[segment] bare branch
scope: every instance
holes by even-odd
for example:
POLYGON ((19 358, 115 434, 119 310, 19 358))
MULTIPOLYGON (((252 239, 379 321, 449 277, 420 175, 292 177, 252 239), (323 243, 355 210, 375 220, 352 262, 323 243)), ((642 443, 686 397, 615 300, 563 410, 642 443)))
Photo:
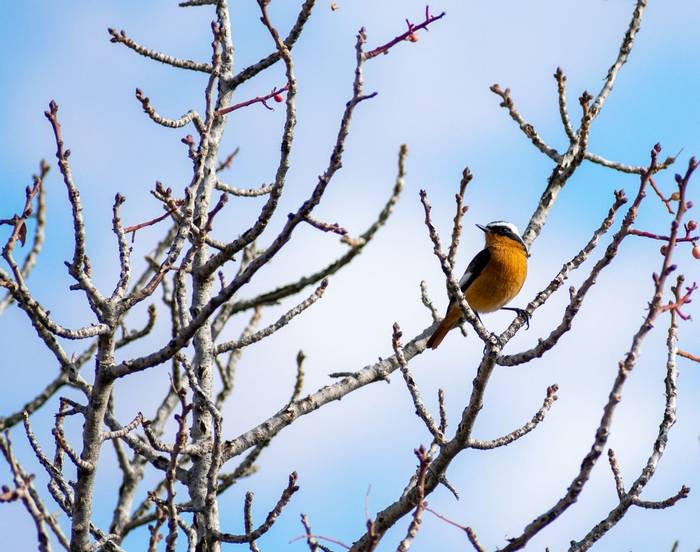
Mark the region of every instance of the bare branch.
POLYGON ((230 543, 248 543, 257 539, 269 530, 277 519, 285 506, 288 504, 293 494, 297 492, 300 488, 296 485, 297 477, 296 471, 290 475, 288 485, 273 508, 268 514, 264 522, 253 531, 242 535, 238 535, 226 533, 216 533, 214 536, 215 540, 230 543))
POLYGON ((191 7, 196 6, 217 5, 219 0, 187 0, 189 1, 180 2, 178 7, 191 7))
POLYGON ((663 509, 674 506, 679 501, 688 497, 690 489, 684 485, 683 485, 679 491, 673 496, 661 501, 648 501, 635 498, 632 499, 632 503, 636 506, 648 509, 663 509))
POLYGON ((699 362, 700 364, 700 356, 695 355, 683 350, 678 350, 678 355, 682 357, 690 360, 695 362, 699 362))
POLYGON ((88 460, 84 460, 70 445, 67 441, 63 432, 59 429, 55 428, 53 432, 57 445, 68 454, 67 455, 80 470, 89 471, 94 471, 97 466, 88 460))
POLYGON ((304 220, 306 222, 310 225, 324 232, 334 233, 341 236, 346 236, 348 233, 347 229, 343 228, 337 223, 327 223, 316 219, 310 216, 306 216, 304 220))
MULTIPOLYGON (((623 173, 640 175, 646 171, 648 167, 640 166, 636 166, 628 165, 613 161, 608 160, 598 155, 588 152, 584 153, 584 159, 608 168, 610 168, 623 173)), ((664 170, 670 166, 675 162, 676 157, 667 157, 663 162, 659 163, 654 172, 659 172, 664 170)))
POLYGON ((454 269, 456 256, 460 238, 463 228, 461 221, 469 207, 463 205, 465 191, 468 184, 473 177, 468 167, 465 167, 462 176, 458 193, 455 194, 456 208, 456 212, 453 221, 453 226, 452 237, 447 258, 450 265, 454 269))
MULTIPOLYGON (((594 232, 590 240, 578 254, 562 266, 562 268, 545 289, 538 293, 534 299, 526 306, 526 311, 532 314, 535 310, 544 304, 552 295, 556 291, 561 287, 568 278, 572 271, 580 267, 582 263, 586 260, 598 244, 603 236, 611 227, 615 219, 616 214, 620 207, 628 201, 623 191, 614 191, 615 200, 606 217, 601 224, 594 232)), ((502 334, 501 338, 511 338, 516 330, 523 326, 524 321, 519 317, 514 320, 506 331, 502 334)), ((496 362, 501 363, 502 357, 496 362)))
POLYGON ((585 112, 581 121, 581 126, 576 134, 576 140, 571 143, 567 151, 560 156, 548 180, 548 184, 541 197, 523 234, 523 239, 528 246, 532 244, 543 228, 547 217, 559 194, 569 179, 584 159, 586 152, 586 146, 591 123, 598 116, 607 97, 612 89, 612 85, 619 71, 627 59, 640 24, 643 8, 647 5, 647 0, 638 0, 625 36, 616 60, 610 68, 602 89, 591 105, 590 101, 591 97, 586 93, 586 101, 582 103, 582 108, 585 104, 585 112))
POLYGON ((290 398, 288 402, 288 406, 298 400, 301 395, 303 389, 304 379, 305 375, 303 367, 306 356, 302 350, 299 350, 296 358, 297 370, 294 387, 290 398))
POLYGON ((407 361, 403 353, 400 341, 402 333, 398 324, 394 323, 393 327, 392 346, 402 374, 412 399, 416 413, 423 422, 438 444, 444 444, 445 438, 442 430, 438 427, 430 413, 427 410, 423 402, 418 389, 409 370, 407 361))
MULTIPOLYGON (((72 489, 61 472, 48 458, 41 447, 31 427, 29 420, 29 416, 25 414, 24 419, 25 431, 31 447, 36 457, 49 476, 52 484, 53 483, 58 494, 52 493, 57 502, 64 510, 69 512, 72 507, 73 495, 72 489)), ((50 485, 49 490, 52 490, 50 485)))
POLYGON ((410 42, 416 42, 417 38, 416 31, 427 29, 430 24, 440 19, 447 14, 443 12, 436 16, 430 15, 428 7, 426 7, 424 20, 420 23, 415 25, 406 20, 407 26, 407 30, 385 44, 375 48, 365 54, 365 59, 370 59, 381 54, 388 54, 391 48, 400 43, 406 40, 410 42))
POLYGON ((547 394, 542 406, 528 423, 508 434, 498 439, 488 441, 478 440, 470 440, 466 446, 470 448, 485 450, 496 448, 510 444, 533 430, 539 423, 543 421, 546 414, 557 399, 556 393, 558 389, 557 383, 547 387, 547 394))
POLYGON ((500 106, 507 109, 511 117, 518 125, 523 132, 531 141, 536 148, 553 160, 559 163, 561 160, 561 155, 555 149, 548 146, 541 138, 532 124, 526 122, 516 107, 510 95, 510 88, 501 89, 499 84, 496 83, 490 87, 491 91, 502 99, 500 106))
POLYGON ((435 306, 430 298, 428 294, 427 284, 423 279, 420 283, 421 295, 421 299, 424 306, 430 311, 432 319, 434 323, 439 322, 440 318, 439 314, 435 306))
MULTIPOLYGON (((253 531, 252 508, 253 493, 250 491, 248 491, 245 496, 244 507, 244 518, 245 530, 246 534, 251 534, 253 531)), ((253 539, 248 543, 250 548, 251 552, 261 552, 257 545, 256 541, 253 539)))
POLYGON ((230 168, 234 159, 238 154, 240 150, 237 146, 226 158, 217 165, 216 169, 216 173, 222 172, 230 168))
POLYGON ((52 320, 49 316, 50 312, 43 308, 31 295, 29 291, 23 283, 18 283, 2 278, 3 273, 0 269, 0 285, 8 289, 20 308, 25 311, 32 322, 40 325, 52 334, 66 339, 77 340, 90 338, 105 334, 109 331, 109 326, 103 323, 95 324, 76 329, 68 328, 63 326, 52 320))
MULTIPOLYGON (((521 535, 510 540, 509 544, 503 548, 503 552, 522 549, 533 536, 556 519, 577 500, 607 442, 615 409, 621 398, 621 393, 628 376, 636 364, 642 343, 653 327, 653 323, 662 311, 662 301, 666 281, 671 271, 671 259, 679 226, 686 209, 685 192, 689 180, 698 165, 692 158, 685 175, 679 178, 679 209, 671 225, 671 239, 668 250, 664 256, 660 274, 654 278, 653 296, 643 322, 633 337, 631 346, 619 364, 617 376, 613 384, 591 447, 583 460, 579 471, 568 488, 566 493, 554 506, 527 525, 521 535)), ((665 446, 666 438, 660 438, 655 442, 655 449, 643 474, 631 487, 629 493, 636 496, 653 472, 665 446)), ((609 524, 620 514, 624 515, 625 507, 594 528, 581 543, 574 543, 569 550, 585 550, 607 530, 609 524)), ((666 432, 675 419, 675 393, 669 393, 667 388, 667 404, 663 427, 667 426, 666 432)), ((672 328, 669 332, 669 356, 675 374, 675 340, 673 340, 675 321, 672 317, 672 328)), ((652 151, 652 167, 655 166, 656 156, 660 149, 657 145, 652 151)), ((651 172, 641 177, 641 189, 651 172)))
POLYGON ((622 500, 626 494, 623 480, 620 467, 613 449, 611 447, 608 451, 609 463, 614 477, 617 494, 619 499, 622 500))
MULTIPOLYGON (((326 538, 313 535, 310 524, 306 515, 302 513, 300 516, 302 525, 304 526, 305 534, 302 538, 306 538, 310 552, 317 552, 320 550, 323 552, 331 552, 331 550, 322 544, 318 543, 317 538, 326 538)), ((342 542, 329 539, 331 541, 347 549, 350 548, 342 542)), ((290 543, 293 542, 297 539, 293 539, 290 543)))
MULTIPOLYGON (((21 278, 26 279, 35 265, 44 243, 46 222, 46 194, 43 182, 50 169, 46 161, 41 160, 38 175, 33 175, 33 186, 27 188, 26 193, 28 201, 25 205, 21 216, 16 215, 11 219, 0 221, 0 225, 4 222, 15 225, 12 237, 8 241, 9 245, 16 233, 18 238, 21 232, 26 232, 26 219, 31 216, 34 210, 31 204, 31 199, 36 197, 36 222, 32 246, 25 258, 20 269, 21 278)), ((14 301, 13 294, 8 294, 0 300, 0 314, 14 301)))
POLYGON ((110 300, 112 303, 122 299, 127 289, 131 275, 131 268, 130 261, 131 249, 127 241, 124 229, 121 222, 120 208, 126 198, 120 194, 116 194, 113 206, 113 216, 112 225, 113 231, 117 238, 119 253, 119 258, 120 272, 118 281, 110 300))
POLYGON ((111 37, 110 42, 123 44, 137 53, 141 55, 174 67, 196 71, 207 73, 211 73, 213 69, 212 65, 205 63, 200 63, 190 60, 180 59, 142 46, 126 35, 125 31, 108 28, 108 31, 111 37))
POLYGON ((397 552, 407 552, 413 540, 417 534, 421 524, 423 511, 425 510, 426 505, 424 501, 425 495, 425 485, 426 475, 432 459, 426 453, 425 449, 422 446, 414 452, 419 460, 419 465, 417 471, 417 481, 416 486, 417 490, 416 505, 412 519, 407 530, 407 534, 397 547, 397 552))
MULTIPOLYGON (((621 226, 606 249, 603 255, 594 266, 588 276, 581 285, 578 290, 571 294, 570 301, 566 308, 561 323, 551 332, 547 338, 539 340, 536 346, 524 352, 499 357, 497 363, 506 366, 514 366, 542 356, 546 352, 556 345, 561 337, 571 329, 573 320, 580 309, 587 293, 595 284, 601 272, 610 264, 617 254, 620 245, 627 235, 636 218, 639 206, 644 198, 650 172, 641 176, 637 195, 628 210, 621 226)), ((617 193, 615 203, 601 226, 595 233, 591 241, 573 261, 571 267, 576 266, 577 259, 585 258, 590 252, 602 235, 611 226, 616 210, 627 201, 622 193, 617 193)), ((555 289, 559 287, 564 282, 557 277, 550 285, 555 289)), ((545 290, 545 298, 549 296, 545 290)), ((651 166, 656 165, 653 160, 651 166)), ((566 264, 562 271, 566 269, 566 264)))
POLYGON ((431 513, 438 518, 453 526, 458 528, 465 532, 470 542, 474 548, 478 552, 486 552, 486 549, 482 547, 477 538, 475 531, 471 527, 467 527, 453 521, 446 517, 431 509, 426 507, 426 511, 431 513))
POLYGON ((258 188, 239 188, 230 186, 220 181, 217 181, 216 188, 218 190, 235 196, 244 197, 256 197, 269 194, 273 189, 273 185, 263 185, 258 188))
POLYGON ((122 438, 126 436, 130 432, 137 428, 138 426, 143 424, 144 420, 143 414, 139 412, 132 421, 121 429, 120 430, 103 433, 102 438, 103 441, 122 438))
POLYGON ((353 260, 374 237, 379 229, 385 224, 392 213, 404 187, 405 177, 405 162, 407 154, 407 147, 403 144, 399 150, 397 178, 392 193, 375 221, 370 226, 351 246, 350 250, 338 259, 316 273, 306 276, 295 282, 281 286, 271 291, 260 295, 254 298, 224 305, 214 323, 215 330, 220 328, 226 319, 237 312, 267 304, 273 304, 282 299, 299 292, 308 286, 316 283, 326 277, 334 274, 353 260))
POLYGON ((14 413, 0 418, 0 433, 19 423, 23 418, 24 413, 32 414, 40 408, 60 389, 68 382, 69 378, 67 371, 61 371, 43 390, 32 399, 24 404, 21 409, 14 413))
POLYGON ((258 341, 274 333, 289 323, 295 317, 300 314, 322 297, 328 284, 327 280, 323 280, 314 292, 304 301, 284 314, 274 323, 252 334, 245 336, 238 340, 229 341, 215 346, 213 351, 216 355, 245 347, 258 341))
POLYGON ((634 40, 640 28, 643 12, 647 5, 647 0, 637 0, 633 14, 622 42, 616 59, 609 69, 603 86, 594 101, 591 107, 591 116, 596 117, 599 113, 610 92, 611 92, 618 73, 627 60, 632 49, 634 40))
MULTIPOLYGON (((216 399, 216 407, 221 408, 233 389, 235 372, 237 363, 242 353, 241 347, 231 350, 225 368, 219 359, 220 376, 222 381, 222 388, 216 399)), ((239 341, 247 338, 254 333, 257 326, 261 318, 262 308, 256 308, 248 323, 239 336, 239 341)))
MULTIPOLYGON (((241 84, 249 80, 265 69, 271 66, 282 58, 279 49, 252 65, 242 70, 228 81, 226 81, 226 85, 232 90, 236 88, 241 84)), ((311 14, 311 12, 316 0, 305 0, 300 10, 296 20, 292 28, 284 41, 285 46, 287 50, 291 51, 302 31, 311 14)))
POLYGON ((213 256, 198 269, 202 275, 211 274, 215 271, 236 253, 252 243, 265 229, 276 208, 284 187, 289 166, 289 158, 291 151, 296 123, 296 79, 294 66, 289 49, 281 39, 279 34, 270 21, 264 4, 260 4, 263 24, 266 26, 276 45, 279 55, 285 64, 287 81, 286 114, 280 149, 280 157, 272 190, 255 223, 237 239, 226 245, 220 253, 213 256))
MULTIPOLYGON (((37 533, 38 548, 39 552, 51 552, 51 546, 48 533, 44 524, 45 517, 49 517, 43 504, 39 500, 32 486, 32 476, 28 476, 21 467, 13 452, 9 432, 0 437, 0 449, 10 467, 15 487, 14 492, 4 486, 0 495, 0 503, 20 500, 34 522, 37 533)), ((66 539, 55 521, 49 525, 65 548, 66 539)))
MULTIPOLYGON (((621 519, 632 505, 653 509, 659 509, 672 506, 680 500, 688 496, 689 489, 684 485, 677 494, 663 501, 657 502, 640 500, 639 496, 646 485, 654 474, 659 461, 663 455, 668 440, 669 432, 676 420, 677 382, 678 373, 676 364, 677 344, 678 343, 676 311, 671 311, 671 321, 667 336, 667 355, 665 386, 666 401, 662 421, 652 448, 652 452, 640 475, 625 494, 622 485, 621 476, 616 475, 616 486, 619 494, 621 487, 624 494, 620 498, 618 505, 610 511, 607 517, 590 530, 584 538, 579 541, 572 541, 569 551, 576 552, 587 550, 621 519)), ((675 286, 671 288, 676 297, 680 296, 684 277, 679 276, 675 286)), ((680 183, 681 195, 684 195, 684 185, 680 183)), ((612 467, 614 454, 610 454, 612 467)), ((685 183, 689 176, 687 172, 685 183)))
POLYGON ((144 95, 140 89, 136 88, 135 94, 137 99, 142 105, 144 111, 155 123, 168 128, 180 128, 192 122, 200 133, 204 133, 204 124, 199 115, 196 111, 191 110, 178 119, 168 119, 158 114, 151 104, 150 99, 144 95))
POLYGON ((440 263, 441 267, 446 278, 450 301, 456 301, 459 305, 462 311, 464 319, 472 326, 479 337, 485 344, 492 342, 495 337, 490 334, 483 325, 467 302, 461 289, 453 274, 451 266, 442 250, 441 242, 439 236, 431 218, 431 206, 428 200, 426 190, 420 190, 420 197, 424 208, 425 220, 433 246, 433 250, 440 263))
POLYGON ((58 162, 59 169, 63 177, 72 211, 74 238, 74 249, 73 260, 68 266, 70 274, 78 281, 77 287, 85 291, 94 311, 104 303, 104 299, 95 287, 90 278, 90 262, 86 252, 86 238, 82 204, 79 192, 74 182, 72 172, 68 161, 70 150, 64 148, 60 123, 58 119, 58 104, 52 100, 49 105, 49 110, 44 113, 51 125, 54 133, 57 150, 56 155, 58 162))
POLYGON ((566 77, 561 68, 557 67, 554 77, 557 82, 557 87, 559 106, 560 117, 567 136, 572 144, 577 139, 569 117, 566 95, 566 77))
POLYGON ((288 85, 285 85, 279 89, 275 88, 268 94, 256 97, 246 101, 235 104, 215 112, 214 116, 221 117, 234 111, 260 102, 267 110, 274 110, 266 102, 270 99, 274 99, 274 101, 280 103, 284 101, 282 94, 288 90, 288 85))

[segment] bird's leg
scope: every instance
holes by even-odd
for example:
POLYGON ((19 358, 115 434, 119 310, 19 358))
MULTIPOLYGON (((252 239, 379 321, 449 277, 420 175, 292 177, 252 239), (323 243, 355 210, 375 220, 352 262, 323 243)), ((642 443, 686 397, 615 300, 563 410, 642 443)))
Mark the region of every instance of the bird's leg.
POLYGON ((523 318, 526 324, 526 329, 529 329, 529 323, 531 316, 531 314, 525 310, 520 308, 510 307, 502 307, 501 310, 506 310, 516 312, 519 317, 523 318))

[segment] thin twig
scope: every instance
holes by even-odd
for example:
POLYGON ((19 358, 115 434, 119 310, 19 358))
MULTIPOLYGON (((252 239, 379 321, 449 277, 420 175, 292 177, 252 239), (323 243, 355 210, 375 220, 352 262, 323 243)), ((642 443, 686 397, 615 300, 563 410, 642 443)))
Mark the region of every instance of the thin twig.
POLYGON ((238 535, 218 532, 214 534, 214 539, 222 542, 243 544, 257 539, 268 531, 276 521, 285 506, 287 505, 293 494, 297 492, 300 488, 296 485, 297 477, 296 471, 289 475, 289 481, 288 485, 273 508, 268 514, 264 522, 254 530, 242 535, 238 535))
POLYGON ((266 103, 268 99, 273 99, 279 103, 284 101, 282 94, 288 90, 288 85, 285 85, 279 89, 273 88, 271 92, 267 94, 253 98, 249 100, 235 104, 220 110, 214 112, 214 116, 221 117, 234 111, 260 102, 267 110, 274 110, 266 103))
POLYGON ((408 367, 408 363, 404 355, 400 341, 402 333, 398 324, 394 323, 393 327, 392 346, 401 370, 403 377, 412 399, 416 413, 423 422, 438 444, 444 444, 445 438, 442 432, 431 415, 427 410, 423 402, 418 389, 408 367))
POLYGON ((213 69, 212 65, 207 63, 199 63, 191 60, 181 59, 142 46, 126 35, 124 30, 117 31, 111 28, 107 28, 111 37, 110 42, 123 44, 137 53, 141 55, 174 67, 196 71, 207 73, 211 73, 213 69))
POLYGON ((557 399, 556 393, 558 389, 557 383, 547 387, 547 392, 542 406, 528 423, 506 435, 497 439, 488 441, 480 440, 470 440, 466 446, 470 448, 485 450, 496 448, 510 444, 535 429, 539 423, 543 421, 546 414, 557 399))
POLYGON ((443 12, 436 16, 430 15, 428 7, 426 6, 424 19, 421 23, 413 25, 410 21, 406 20, 407 28, 405 32, 400 34, 388 42, 371 50, 364 55, 367 60, 382 54, 387 54, 392 47, 406 40, 412 42, 416 42, 416 31, 427 29, 430 24, 440 19, 447 14, 443 12))
POLYGON ((465 192, 467 186, 473 177, 468 167, 465 167, 460 184, 459 191, 455 194, 456 210, 453 223, 452 237, 447 258, 450 265, 454 270, 456 256, 463 227, 461 221, 469 207, 463 205, 465 192))
POLYGON ((536 148, 556 162, 560 162, 561 156, 557 150, 547 145, 539 135, 533 125, 529 123, 525 120, 517 109, 511 97, 509 88, 501 89, 499 84, 495 83, 490 88, 491 91, 502 99, 500 106, 506 108, 509 114, 523 132, 531 141, 536 148))

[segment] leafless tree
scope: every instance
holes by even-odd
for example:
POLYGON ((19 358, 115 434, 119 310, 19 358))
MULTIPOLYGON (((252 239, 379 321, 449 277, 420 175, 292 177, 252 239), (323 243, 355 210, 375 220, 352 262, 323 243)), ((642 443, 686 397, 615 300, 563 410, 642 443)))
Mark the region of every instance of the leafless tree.
POLYGON ((168 551, 186 541, 188 550, 217 551, 225 544, 242 544, 259 551, 256 541, 269 531, 299 488, 292 472, 277 502, 257 525, 252 514, 253 493, 245 495, 242 534, 226 532, 231 516, 220 516, 219 496, 255 470, 256 461, 275 436, 298 419, 369 384, 386 380, 399 369, 418 415, 430 434, 430 445, 416 448, 417 466, 400 497, 367 520, 352 545, 312 533, 310 521, 302 515, 303 535, 311 552, 339 547, 357 551, 373 551, 389 529, 405 516, 413 515, 398 550, 408 550, 427 512, 462 530, 475 550, 486 550, 473 530, 427 507, 426 497, 441 484, 458 494, 448 480, 448 467, 461 452, 507 446, 537 428, 556 400, 557 385, 548 387, 542 406, 526 424, 501 437, 482 441, 472 437, 491 375, 497 367, 525 364, 549 352, 570 329, 590 289, 614 261, 621 243, 634 235, 663 242, 660 266, 653 278, 648 305, 638 305, 644 317, 619 365, 589 450, 561 498, 500 549, 510 551, 524 548, 530 539, 559 518, 576 501, 607 444, 614 415, 629 376, 638 361, 641 344, 655 323, 667 323, 666 407, 647 462, 633 484, 625 486, 613 449, 607 451, 619 502, 591 531, 571 542, 570 551, 588 550, 632 508, 667 508, 689 495, 687 486, 661 502, 641 497, 663 454, 676 417, 677 355, 699 360, 679 348, 677 327, 696 288, 674 274, 673 253, 689 244, 700 258, 696 221, 687 220, 687 188, 698 163, 693 158, 675 179, 675 190, 666 198, 655 178, 676 160, 660 158, 661 146, 653 146, 647 166, 630 166, 601 157, 588 149, 591 124, 601 112, 638 33, 647 0, 638 0, 618 53, 596 95, 581 93, 575 118, 567 105, 566 77, 559 68, 555 74, 561 120, 568 142, 565 152, 550 147, 520 113, 509 90, 494 84, 491 90, 538 151, 552 160, 553 168, 523 236, 529 246, 538 238, 561 190, 585 161, 639 177, 637 192, 630 198, 616 190, 607 217, 525 308, 530 315, 548 301, 587 259, 599 256, 577 290, 572 287, 559 324, 530 349, 508 355, 502 351, 525 323, 517 317, 500 336, 489 331, 470 308, 453 273, 471 174, 467 168, 457 188, 455 213, 449 246, 445 250, 432 219, 427 192, 420 192, 427 229, 451 299, 460 303, 466 328, 484 343, 471 393, 453 432, 449 432, 443 392, 437 419, 427 408, 409 368, 410 360, 421 353, 440 319, 424 285, 421 296, 435 323, 405 343, 397 323, 393 329, 393 355, 353 372, 335 372, 335 382, 310 393, 304 391, 304 353, 298 352, 296 381, 287 404, 238 436, 227 433, 221 412, 233 389, 236 367, 245 347, 269 337, 321 299, 331 277, 357 258, 389 218, 404 186, 407 146, 399 148, 396 182, 375 220, 359 237, 339 225, 312 216, 343 162, 345 143, 356 108, 376 94, 366 92, 363 73, 366 63, 388 63, 379 56, 417 36, 445 16, 425 10, 422 20, 381 45, 368 49, 365 29, 357 31, 354 79, 327 165, 306 198, 275 233, 269 228, 283 195, 295 136, 297 87, 293 50, 315 7, 315 0, 304 0, 292 29, 283 37, 268 12, 268 0, 258 0, 261 20, 270 37, 271 53, 249 67, 235 71, 228 0, 187 0, 181 7, 212 6, 211 57, 206 63, 176 58, 141 45, 123 31, 109 30, 111 41, 172 68, 205 73, 205 112, 188 111, 177 119, 162 115, 139 88, 135 96, 152 122, 173 129, 192 128, 183 140, 193 167, 189 183, 182 191, 157 183, 151 193, 162 205, 163 214, 131 227, 122 224, 123 195, 115 195, 112 222, 120 271, 111 290, 98 289, 93 277, 79 188, 74 179, 55 101, 45 113, 55 137, 57 165, 65 187, 73 221, 73 258, 65 266, 94 317, 78 328, 64 326, 36 299, 27 278, 43 248, 46 215, 43 182, 50 168, 44 161, 25 194, 24 210, 1 221, 10 231, 2 252, 7 267, 0 271, 0 285, 6 290, 0 309, 21 308, 58 367, 58 372, 19 412, 2 414, 0 447, 14 477, 0 492, 2 502, 20 501, 35 523, 39 550, 45 551, 57 546, 75 552, 120 549, 127 534, 148 525, 150 537, 142 548, 155 551, 163 538, 168 551), (222 181, 236 154, 219 151, 228 114, 258 103, 268 107, 268 102, 284 103, 285 118, 274 182, 255 188, 237 188, 222 181), (295 236, 301 224, 341 237, 348 251, 322 269, 246 300, 239 295, 295 236), (118 419, 114 406, 124 399, 114 390, 117 381, 167 363, 171 369, 159 403, 135 405, 132 420, 118 419), (96 473, 109 444, 114 450, 122 476, 110 527, 99 527, 93 519, 96 473), (237 238, 230 240, 213 237, 228 202, 260 196, 265 199, 252 225, 239 227, 237 238), (638 209, 651 189, 666 206, 670 218, 668 234, 657 234, 635 228, 638 209), (237 88, 275 64, 284 64, 286 79, 281 87, 239 103, 232 103, 237 88), (147 226, 163 227, 162 238, 147 257, 143 273, 132 270, 132 240, 147 226), (58 395, 51 455, 32 430, 32 415, 58 395), (272 323, 260 329, 261 314, 267 307, 311 288, 312 292, 272 323), (35 463, 20 462, 13 451, 10 430, 21 424, 35 454, 35 463), (161 307, 150 306, 142 328, 127 329, 125 319, 140 303, 160 297, 161 307), (166 312, 172 329, 169 341, 160 344, 151 334, 158 312, 166 312), (248 319, 238 339, 222 340, 224 327, 240 316, 248 319), (71 440, 63 429, 66 419, 80 419, 83 440, 71 440), (134 358, 119 351, 137 340, 148 344, 148 352, 134 358), (48 477, 48 496, 36 488, 31 472, 43 469, 48 477), (138 504, 148 472, 158 473, 159 481, 138 504), (69 339, 83 344, 83 353, 70 355, 64 346, 69 339), (620 214, 623 219, 605 248, 600 244, 620 214), (81 401, 59 395, 66 386, 81 392, 81 401), (50 500, 65 514, 59 521, 50 500), (81 369, 94 360, 93 374, 81 369), (166 426, 174 427, 170 441, 166 426))

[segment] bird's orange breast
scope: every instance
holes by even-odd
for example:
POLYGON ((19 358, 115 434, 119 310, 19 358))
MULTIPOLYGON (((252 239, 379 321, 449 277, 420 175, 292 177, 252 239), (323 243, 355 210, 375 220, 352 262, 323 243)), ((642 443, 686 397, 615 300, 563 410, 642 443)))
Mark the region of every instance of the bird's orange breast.
POLYGON ((466 298, 471 307, 478 312, 492 312, 498 310, 512 300, 521 290, 527 275, 527 254, 519 244, 501 243, 495 242, 488 247, 491 256, 487 265, 467 290, 466 298))

